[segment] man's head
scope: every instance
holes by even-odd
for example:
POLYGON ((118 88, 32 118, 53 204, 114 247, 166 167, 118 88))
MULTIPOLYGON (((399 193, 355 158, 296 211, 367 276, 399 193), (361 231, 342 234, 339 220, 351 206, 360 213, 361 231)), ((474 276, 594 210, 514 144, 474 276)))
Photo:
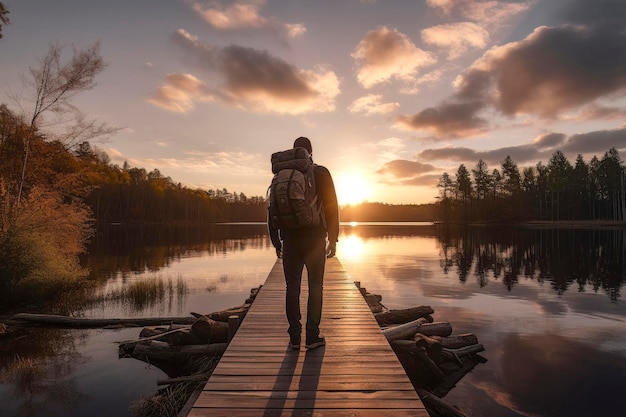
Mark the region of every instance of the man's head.
POLYGON ((304 148, 312 155, 312 147, 311 143, 309 139, 305 137, 298 137, 294 142, 293 148, 301 147, 304 148))

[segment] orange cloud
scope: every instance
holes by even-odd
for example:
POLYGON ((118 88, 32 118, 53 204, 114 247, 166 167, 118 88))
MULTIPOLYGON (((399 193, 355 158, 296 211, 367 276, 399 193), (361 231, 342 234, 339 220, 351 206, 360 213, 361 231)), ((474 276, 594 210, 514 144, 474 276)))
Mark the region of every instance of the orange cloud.
POLYGON ((406 35, 394 29, 390 29, 384 26, 368 32, 358 45, 352 56, 359 66, 357 76, 358 82, 366 88, 370 88, 380 83, 386 82, 392 79, 397 79, 404 82, 414 82, 420 68, 433 64, 436 60, 431 54, 418 48, 406 35))
POLYGON ((223 5, 217 2, 211 2, 210 6, 197 1, 192 3, 192 9, 197 13, 208 23, 215 28, 221 30, 260 29, 268 29, 282 34, 289 38, 295 38, 303 34, 306 30, 303 24, 295 23, 284 23, 275 18, 266 18, 260 12, 261 7, 265 5, 266 0, 243 0, 223 5))

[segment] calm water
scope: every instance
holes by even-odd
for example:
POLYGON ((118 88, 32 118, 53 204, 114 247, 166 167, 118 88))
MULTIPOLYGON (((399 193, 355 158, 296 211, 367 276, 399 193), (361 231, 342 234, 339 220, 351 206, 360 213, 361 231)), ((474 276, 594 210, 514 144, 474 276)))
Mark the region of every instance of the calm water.
MULTIPOLYGON (((440 230, 431 225, 389 224, 342 226, 337 256, 352 278, 373 293, 380 294, 388 308, 403 308, 426 304, 433 307, 435 320, 451 322, 455 333, 475 333, 486 348, 486 361, 464 377, 445 398, 471 416, 624 416, 623 394, 626 390, 626 305, 621 293, 626 275, 624 230, 590 231, 474 228, 465 230, 440 230)), ((206 313, 242 304, 252 288, 262 284, 276 258, 263 225, 224 225, 208 229, 130 231, 116 230, 99 236, 84 264, 90 268, 100 294, 106 294, 139 279, 184 280, 188 289, 187 295, 167 298, 156 304, 140 307, 111 301, 88 306, 66 299, 50 312, 69 313, 90 317, 185 315, 192 311, 206 313)), ((157 379, 167 377, 162 370, 133 359, 117 359, 117 342, 138 337, 139 329, 109 330, 31 330, 0 348, 0 416, 125 416, 132 401, 155 392, 157 379), (32 363, 27 372, 15 365, 17 356, 32 363)))

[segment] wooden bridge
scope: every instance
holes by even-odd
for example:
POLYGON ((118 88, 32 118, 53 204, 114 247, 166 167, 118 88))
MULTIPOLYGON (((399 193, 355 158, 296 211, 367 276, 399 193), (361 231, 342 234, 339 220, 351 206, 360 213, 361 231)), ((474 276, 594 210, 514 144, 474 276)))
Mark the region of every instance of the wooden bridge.
MULTIPOLYGON (((326 338, 326 346, 311 350, 294 351, 288 348, 287 323, 284 310, 285 286, 281 260, 277 261, 225 353, 189 413, 190 417, 220 416, 227 417, 305 417, 383 417, 428 417, 428 414, 361 294, 336 258, 327 261, 324 285, 324 299, 321 332, 326 338)), ((301 300, 304 324, 306 312, 307 289, 305 275, 301 300)))

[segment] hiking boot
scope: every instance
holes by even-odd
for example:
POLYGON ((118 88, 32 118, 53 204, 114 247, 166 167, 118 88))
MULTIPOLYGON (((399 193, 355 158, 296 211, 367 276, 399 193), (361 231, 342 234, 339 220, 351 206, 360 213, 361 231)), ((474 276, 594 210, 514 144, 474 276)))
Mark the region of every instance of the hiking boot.
POLYGON ((316 336, 311 338, 307 337, 307 339, 305 347, 308 349, 312 349, 325 345, 325 338, 322 336, 316 336))
POLYGON ((301 341, 300 337, 291 337, 290 340, 288 347, 293 350, 299 350, 301 346, 301 341))

